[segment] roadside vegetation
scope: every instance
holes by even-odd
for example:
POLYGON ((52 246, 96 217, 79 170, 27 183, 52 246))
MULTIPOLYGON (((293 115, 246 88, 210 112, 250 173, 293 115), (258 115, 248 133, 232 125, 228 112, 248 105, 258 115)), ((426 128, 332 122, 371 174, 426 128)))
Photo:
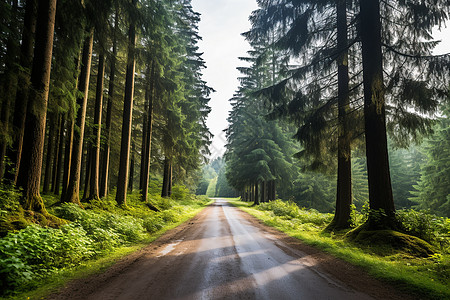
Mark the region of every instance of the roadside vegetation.
POLYGON ((402 210, 396 212, 403 232, 393 232, 374 231, 377 235, 369 236, 368 231, 364 231, 365 236, 358 236, 358 227, 364 224, 369 214, 368 209, 361 212, 353 210, 352 215, 353 224, 351 229, 330 232, 325 229, 333 218, 333 214, 319 212, 313 209, 299 208, 295 203, 278 200, 265 203, 258 205, 233 199, 231 203, 261 220, 266 224, 301 240, 307 244, 313 246, 362 268, 373 276, 390 284, 403 291, 415 294, 428 299, 450 299, 450 219, 433 215, 424 211, 402 210))
POLYGON ((20 193, 8 190, 10 198, 0 198, 1 222, 3 233, 5 235, 5 227, 14 225, 24 227, 20 230, 11 230, 0 241, 0 297, 39 298, 32 295, 43 295, 52 289, 59 286, 69 279, 101 271, 119 258, 144 246, 168 230, 191 218, 210 202, 209 198, 193 196, 184 186, 174 185, 172 198, 162 198, 156 194, 150 194, 151 207, 142 201, 139 192, 130 194, 127 198, 127 206, 117 206, 115 200, 115 191, 103 199, 83 203, 84 209, 73 203, 60 204, 56 196, 43 196, 48 212, 59 218, 62 225, 50 227, 38 222, 30 210, 15 215, 10 212, 18 211, 20 193), (31 294, 28 291, 40 288, 31 294))

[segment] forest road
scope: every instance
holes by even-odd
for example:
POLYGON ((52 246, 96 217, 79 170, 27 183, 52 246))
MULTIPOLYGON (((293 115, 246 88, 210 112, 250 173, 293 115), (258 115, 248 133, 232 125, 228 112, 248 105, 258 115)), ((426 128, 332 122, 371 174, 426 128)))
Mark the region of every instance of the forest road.
POLYGON ((170 231, 145 248, 123 259, 103 273, 86 278, 73 281, 56 294, 51 295, 49 299, 91 299, 95 300, 112 299, 274 299, 409 299, 392 288, 370 277, 361 270, 321 252, 260 223, 255 218, 232 206, 226 200, 217 199, 214 204, 206 208, 193 219, 170 231))

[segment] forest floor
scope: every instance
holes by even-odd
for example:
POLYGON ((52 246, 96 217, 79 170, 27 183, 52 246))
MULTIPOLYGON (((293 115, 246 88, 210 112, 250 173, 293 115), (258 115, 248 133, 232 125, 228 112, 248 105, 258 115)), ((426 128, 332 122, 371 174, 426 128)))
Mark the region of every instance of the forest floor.
POLYGON ((50 295, 47 299, 415 299, 411 296, 403 294, 392 287, 371 277, 363 270, 305 244, 298 240, 267 226, 248 214, 219 199, 189 221, 168 232, 146 247, 126 257, 103 273, 70 282, 57 293, 50 295))

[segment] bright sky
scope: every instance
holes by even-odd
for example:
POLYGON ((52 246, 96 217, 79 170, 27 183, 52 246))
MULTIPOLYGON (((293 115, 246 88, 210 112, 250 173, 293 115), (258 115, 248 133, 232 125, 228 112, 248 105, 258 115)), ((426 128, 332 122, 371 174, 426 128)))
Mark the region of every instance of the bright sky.
POLYGON ((213 159, 222 155, 225 151, 224 146, 226 143, 225 135, 222 131, 228 127, 227 119, 228 113, 231 108, 229 101, 240 84, 237 79, 240 75, 236 68, 244 64, 237 58, 246 56, 246 52, 250 49, 248 44, 240 34, 250 29, 250 24, 248 18, 253 10, 257 9, 257 4, 255 0, 192 0, 193 9, 201 14, 201 21, 199 25, 199 33, 203 40, 199 42, 200 52, 204 52, 202 57, 206 62, 207 67, 203 72, 203 79, 207 81, 208 85, 217 91, 211 95, 210 105, 212 110, 206 123, 215 137, 210 148, 213 159))
MULTIPOLYGON (((250 29, 248 18, 252 11, 258 8, 255 0, 193 0, 192 5, 195 11, 201 13, 201 20, 199 24, 199 33, 203 40, 199 42, 200 52, 204 52, 203 57, 208 68, 203 71, 203 78, 216 92, 211 95, 210 105, 212 109, 208 119, 207 124, 214 136, 210 149, 212 159, 220 156, 224 153, 226 141, 223 131, 228 126, 227 119, 231 106, 229 101, 240 84, 237 79, 240 75, 236 68, 244 65, 237 57, 245 56, 250 46, 240 34, 250 29)), ((441 32, 436 30, 435 38, 443 41, 435 50, 435 54, 450 53, 450 25, 441 32)))

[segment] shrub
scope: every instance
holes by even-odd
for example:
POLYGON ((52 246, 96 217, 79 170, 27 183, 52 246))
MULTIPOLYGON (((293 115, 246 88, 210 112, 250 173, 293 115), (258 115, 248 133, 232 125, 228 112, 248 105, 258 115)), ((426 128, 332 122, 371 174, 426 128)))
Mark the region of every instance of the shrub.
POLYGON ((80 224, 98 245, 96 245, 96 249, 101 251, 110 248, 105 244, 110 243, 114 245, 120 245, 141 240, 143 237, 144 228, 141 221, 129 216, 123 216, 107 212, 99 213, 92 211, 83 210, 78 206, 74 204, 63 204, 61 207, 55 208, 55 213, 58 216, 80 224))
POLYGON ((176 200, 181 200, 189 198, 191 194, 189 190, 186 186, 182 185, 174 185, 172 188, 172 193, 171 197, 176 200))
POLYGON ((63 225, 60 229, 45 228, 35 225, 31 225, 17 233, 8 235, 0 240, 0 274, 2 274, 0 286, 4 288, 3 290, 10 289, 46 275, 59 268, 74 266, 78 264, 85 259, 91 258, 94 254, 92 246, 93 241, 87 236, 83 228, 74 224, 63 225))
POLYGON ((156 232, 162 228, 164 227, 165 223, 160 214, 159 213, 155 213, 154 215, 146 217, 143 222, 143 226, 148 232, 152 233, 156 232))
POLYGON ((439 217, 426 211, 404 210, 399 210, 396 215, 402 230, 411 235, 416 236, 428 242, 439 246, 448 252, 450 229, 450 220, 447 218, 439 217))

